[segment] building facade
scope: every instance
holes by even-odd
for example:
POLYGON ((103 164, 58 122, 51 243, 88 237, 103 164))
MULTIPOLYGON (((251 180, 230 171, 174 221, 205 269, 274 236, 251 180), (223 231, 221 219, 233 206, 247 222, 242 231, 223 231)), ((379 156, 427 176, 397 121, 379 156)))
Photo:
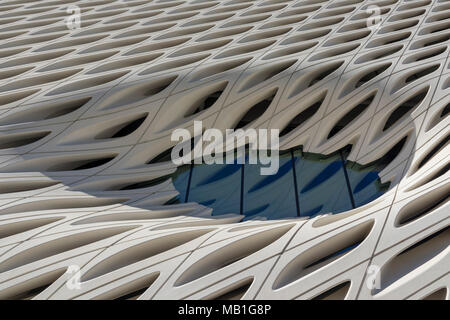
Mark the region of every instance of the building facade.
MULTIPOLYGON (((450 92, 450 1, 440 0, 162 0, 37 1, 5 1, 0 4, 0 299, 450 299, 449 128, 450 92), (274 175, 260 175, 261 165, 235 162, 228 164, 172 163, 174 129, 185 129, 195 137, 194 124, 200 120, 204 129, 279 130, 279 169, 274 175)), ((248 159, 249 150, 240 156, 248 159)))

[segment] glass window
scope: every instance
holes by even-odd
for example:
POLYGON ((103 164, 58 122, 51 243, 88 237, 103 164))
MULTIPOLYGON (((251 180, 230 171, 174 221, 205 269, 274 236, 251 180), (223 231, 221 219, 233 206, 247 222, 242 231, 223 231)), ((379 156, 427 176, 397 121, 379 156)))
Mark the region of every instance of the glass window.
POLYGON ((262 164, 249 164, 248 155, 244 165, 238 160, 234 164, 192 165, 181 166, 172 177, 175 188, 180 192, 179 196, 167 203, 196 202, 213 209, 213 215, 232 213, 245 215, 247 219, 255 217, 264 217, 268 219, 280 219, 301 216, 312 216, 323 213, 340 213, 366 204, 377 198, 387 191, 389 184, 382 185, 379 178, 378 173, 381 169, 380 165, 374 164, 363 166, 353 162, 345 162, 344 157, 344 152, 328 156, 310 153, 303 153, 301 149, 280 152, 278 174, 266 176, 261 175, 262 164))
POLYGON ((257 215, 266 217, 269 219, 280 219, 288 217, 297 217, 297 211, 295 195, 294 178, 292 167, 292 158, 290 152, 285 152, 279 156, 279 169, 276 175, 260 176, 260 171, 261 165, 254 165, 246 164, 244 170, 244 187, 243 214, 249 217, 257 215))
POLYGON ((242 164, 229 164, 197 165, 193 166, 190 188, 188 198, 188 202, 196 202, 213 209, 213 215, 232 213, 240 214, 242 164))
POLYGON ((353 162, 348 162, 346 166, 350 182, 351 188, 355 202, 355 206, 358 207, 362 206, 374 200, 379 197, 386 192, 389 186, 389 183, 383 185, 380 180, 376 166, 365 167, 353 162))
POLYGON ((169 201, 169 204, 180 203, 184 203, 186 199, 186 194, 188 189, 188 185, 190 173, 191 172, 190 167, 192 166, 188 165, 183 165, 178 168, 176 172, 172 175, 172 181, 175 188, 179 193, 179 195, 175 198, 169 201))
POLYGON ((353 209, 348 187, 340 154, 336 154, 331 156, 326 156, 315 154, 302 154, 299 150, 295 154, 296 172, 299 194, 300 216, 311 216, 320 213, 337 213, 353 209))

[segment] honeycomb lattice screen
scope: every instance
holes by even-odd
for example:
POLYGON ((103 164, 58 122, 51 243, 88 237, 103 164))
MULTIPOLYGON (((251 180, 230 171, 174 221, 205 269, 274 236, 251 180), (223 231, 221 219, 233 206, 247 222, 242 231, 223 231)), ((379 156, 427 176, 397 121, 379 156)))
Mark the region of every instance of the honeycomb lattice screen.
POLYGON ((450 93, 450 0, 217 0, 43 1, 7 0, 0 3, 0 299, 112 299, 119 298, 166 299, 449 299, 450 281, 449 127, 450 93), (196 203, 169 203, 179 193, 170 179, 154 180, 172 174, 178 169, 169 161, 153 161, 176 144, 169 138, 175 128, 193 129, 194 120, 202 120, 205 127, 225 130, 245 121, 254 128, 281 129, 280 146, 284 151, 301 145, 305 152, 327 155, 351 146, 346 160, 366 166, 384 158, 380 179, 391 184, 386 193, 366 205, 337 214, 321 214, 310 217, 267 220, 257 217, 246 220, 237 212, 214 216, 210 207, 196 203), (270 99, 263 112, 249 112, 256 104, 270 99))

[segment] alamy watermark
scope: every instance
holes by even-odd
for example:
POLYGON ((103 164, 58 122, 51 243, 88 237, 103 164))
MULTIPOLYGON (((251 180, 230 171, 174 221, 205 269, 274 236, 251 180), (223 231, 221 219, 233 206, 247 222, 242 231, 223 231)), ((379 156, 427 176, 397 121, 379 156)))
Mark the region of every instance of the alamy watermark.
POLYGON ((260 175, 274 175, 278 172, 279 166, 279 129, 225 129, 225 136, 221 130, 212 128, 203 130, 203 126, 202 121, 194 121, 194 131, 193 138, 189 130, 180 128, 173 131, 171 136, 171 140, 179 143, 172 148, 171 157, 173 163, 178 166, 191 163, 198 164, 244 164, 247 160, 249 164, 261 164, 260 175), (246 157, 245 145, 248 145, 248 153, 246 157))
POLYGON ((69 5, 66 11, 66 12, 69 16, 65 18, 65 23, 67 27, 69 30, 73 30, 80 29, 81 27, 81 10, 78 6, 74 5, 69 5))
POLYGON ((366 8, 366 12, 369 16, 366 23, 368 28, 372 31, 373 31, 377 30, 380 26, 382 21, 381 14, 381 9, 379 6, 375 5, 370 5, 366 8))
POLYGON ((69 276, 68 280, 66 282, 66 287, 70 290, 80 290, 81 288, 81 274, 80 267, 77 265, 71 265, 67 268, 66 272, 69 276))
POLYGON ((379 266, 375 265, 369 265, 366 272, 366 285, 369 290, 372 290, 381 289, 381 272, 380 274, 381 269, 379 266))

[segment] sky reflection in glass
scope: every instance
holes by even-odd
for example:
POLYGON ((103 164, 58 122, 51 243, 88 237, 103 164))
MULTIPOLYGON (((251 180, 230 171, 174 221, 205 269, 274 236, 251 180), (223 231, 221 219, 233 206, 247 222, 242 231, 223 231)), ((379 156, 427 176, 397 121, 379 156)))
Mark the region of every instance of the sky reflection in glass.
POLYGON ((325 213, 339 213, 369 203, 383 194, 387 189, 387 185, 382 185, 379 179, 377 166, 364 167, 356 163, 346 162, 340 153, 328 156, 303 152, 299 149, 280 152, 280 166, 277 174, 270 176, 260 175, 260 165, 242 164, 187 165, 179 168, 172 178, 175 187, 180 194, 173 202, 196 202, 213 209, 213 215, 232 213, 245 215, 247 219, 258 217, 273 219, 291 218, 301 216, 312 216, 325 213))

